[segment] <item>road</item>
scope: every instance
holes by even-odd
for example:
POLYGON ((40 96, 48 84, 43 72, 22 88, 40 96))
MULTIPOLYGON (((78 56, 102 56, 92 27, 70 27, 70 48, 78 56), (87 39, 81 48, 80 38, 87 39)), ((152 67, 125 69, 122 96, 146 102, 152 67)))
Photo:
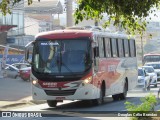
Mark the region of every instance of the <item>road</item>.
POLYGON ((29 82, 24 81, 20 78, 15 79, 9 78, 4 78, 0 79, 0 101, 17 101, 26 97, 31 96, 31 83, 29 82))
MULTIPOLYGON (((139 104, 141 103, 140 98, 143 97, 144 97, 150 93, 157 95, 158 88, 151 87, 151 88, 150 92, 146 91, 144 91, 138 88, 128 92, 128 96, 126 100, 118 101, 113 101, 111 97, 110 96, 106 98, 105 97, 105 102, 103 105, 97 106, 91 106, 84 102, 80 101, 65 101, 62 103, 58 103, 58 106, 55 108, 49 108, 47 104, 34 105, 21 108, 10 109, 12 110, 10 111, 19 111, 23 112, 27 111, 32 112, 39 112, 44 114, 41 116, 45 116, 46 114, 50 116, 51 114, 53 120, 53 119, 58 120, 64 120, 65 117, 65 120, 73 120, 71 119, 81 120, 85 119, 86 120, 105 120, 106 118, 110 120, 119 120, 117 119, 127 120, 130 118, 126 117, 118 117, 118 112, 126 111, 125 104, 123 104, 127 101, 131 102, 135 104, 139 104), (107 117, 110 116, 112 117, 107 117), (54 115, 54 118, 53 117, 54 115)), ((47 118, 47 120, 50 120, 51 118, 47 118)), ((41 120, 41 118, 36 119, 39 120, 41 120)), ((156 108, 159 109, 160 109, 160 108, 156 108)))
MULTIPOLYGON (((36 112, 45 113, 41 115, 43 116, 47 115, 46 114, 50 116, 51 115, 52 117, 33 118, 29 118, 29 120, 43 120, 41 119, 50 120, 91 120, 129 120, 129 117, 118 117, 117 112, 118 111, 126 111, 124 103, 127 101, 134 102, 132 103, 139 104, 140 102, 140 98, 145 96, 150 93, 148 92, 143 92, 142 90, 138 89, 136 90, 131 91, 128 93, 128 97, 127 100, 119 101, 113 101, 111 97, 107 97, 104 104, 99 106, 90 106, 87 104, 83 102, 79 101, 66 101, 63 103, 59 103, 57 108, 49 108, 47 104, 34 105, 20 108, 11 109, 11 111, 20 111, 26 113, 26 111, 29 111, 31 113, 38 113, 36 112), (115 113, 114 115, 112 114, 115 113)), ((151 88, 151 92, 153 92, 154 94, 158 94, 157 93, 158 88, 151 88)), ((12 118, 12 120, 17 119, 15 120, 20 120, 23 118, 19 118, 15 117, 16 118, 12 118)))
POLYGON ((141 103, 140 100, 141 97, 144 97, 150 93, 157 95, 158 88, 156 88, 152 87, 150 91, 144 91, 140 89, 136 89, 129 92, 128 91, 127 99, 125 100, 117 101, 113 101, 112 97, 110 96, 106 98, 104 104, 99 106, 91 106, 86 102, 87 103, 80 101, 67 101, 67 100, 62 103, 58 103, 58 106, 55 108, 49 108, 47 104, 44 104, 32 106, 24 108, 16 109, 14 110, 18 110, 23 111, 23 110, 34 111, 58 111, 62 112, 67 111, 72 111, 76 112, 77 111, 84 112, 89 111, 93 112, 104 111, 125 111, 125 104, 123 104, 127 101, 131 102, 135 104, 137 104, 141 103))
MULTIPOLYGON (((52 119, 59 120, 64 120, 64 118, 68 120, 76 119, 77 120, 84 120, 82 119, 89 120, 106 120, 107 115, 108 116, 112 116, 108 119, 115 120, 119 119, 118 115, 117 114, 118 111, 126 111, 125 104, 123 104, 127 101, 131 102, 135 104, 140 104, 140 97, 144 97, 150 93, 157 95, 158 88, 151 87, 151 89, 148 93, 148 91, 143 91, 142 89, 138 88, 128 92, 127 99, 122 101, 113 101, 111 97, 112 96, 105 98, 105 101, 103 105, 97 106, 91 106, 87 103, 80 101, 67 101, 67 100, 62 103, 58 103, 58 106, 55 108, 49 108, 47 104, 43 104, 35 105, 36 104, 21 107, 11 108, 7 108, 7 111, 19 111, 23 112, 27 111, 31 112, 35 112, 37 111, 41 113, 45 113, 42 115, 50 115, 55 117, 53 118, 54 117, 48 118, 46 119, 48 120, 52 119), (113 118, 113 114, 114 112, 114 116, 113 118)), ((26 82, 20 79, 10 79, 4 78, 6 79, 0 79, 1 81, 0 94, 0 99, 7 100, 18 100, 31 95, 31 86, 30 82, 26 82)), ((40 120, 45 118, 28 118, 31 119, 40 120)), ((120 117, 120 119, 129 120, 125 117, 120 117)), ((160 84, 157 86, 160 87, 160 84)), ((156 108, 156 109, 160 109, 160 108, 156 108)), ((17 118, 18 117, 14 118, 17 119, 17 118)))

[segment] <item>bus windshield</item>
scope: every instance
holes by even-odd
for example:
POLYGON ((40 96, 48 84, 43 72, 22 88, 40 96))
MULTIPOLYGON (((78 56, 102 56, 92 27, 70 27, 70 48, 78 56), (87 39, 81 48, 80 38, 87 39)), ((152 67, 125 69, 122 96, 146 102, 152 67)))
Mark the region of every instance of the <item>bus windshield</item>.
POLYGON ((36 72, 43 73, 47 73, 55 75, 63 75, 79 74, 84 72, 90 68, 91 66, 91 44, 90 40, 85 38, 86 39, 81 39, 61 40, 40 40, 35 43, 35 48, 33 54, 34 54, 33 63, 33 70, 36 72))

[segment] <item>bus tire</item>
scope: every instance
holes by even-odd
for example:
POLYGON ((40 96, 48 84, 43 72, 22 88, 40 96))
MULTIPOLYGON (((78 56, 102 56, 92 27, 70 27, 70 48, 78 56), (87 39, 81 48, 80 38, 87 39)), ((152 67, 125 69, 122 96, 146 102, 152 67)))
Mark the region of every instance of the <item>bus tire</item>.
POLYGON ((100 105, 104 103, 104 92, 105 92, 102 86, 100 90, 100 95, 98 99, 95 99, 91 102, 95 105, 100 105))
POLYGON ((116 95, 112 95, 112 97, 114 101, 118 101, 119 99, 119 94, 114 94, 116 95))
POLYGON ((157 87, 157 84, 155 84, 154 87, 157 87))
POLYGON ((147 91, 150 91, 150 85, 147 87, 147 91))
POLYGON ((126 81, 125 82, 123 92, 124 93, 119 94, 120 99, 122 100, 126 99, 127 95, 127 89, 128 85, 126 81))
POLYGON ((49 107, 56 107, 57 103, 57 101, 55 100, 47 100, 47 103, 49 107))

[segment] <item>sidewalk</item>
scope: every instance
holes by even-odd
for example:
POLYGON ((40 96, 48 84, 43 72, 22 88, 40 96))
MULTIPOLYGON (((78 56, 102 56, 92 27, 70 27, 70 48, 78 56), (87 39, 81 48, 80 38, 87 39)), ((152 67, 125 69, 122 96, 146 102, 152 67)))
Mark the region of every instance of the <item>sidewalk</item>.
POLYGON ((17 101, 0 101, 0 111, 1 109, 1 108, 14 107, 14 106, 23 105, 29 103, 31 100, 32 99, 30 95, 29 97, 24 98, 17 101))
POLYGON ((45 103, 45 101, 38 101, 32 100, 32 97, 30 96, 25 98, 24 98, 17 101, 0 101, 0 111, 4 110, 11 107, 17 107, 25 105, 41 104, 45 103))

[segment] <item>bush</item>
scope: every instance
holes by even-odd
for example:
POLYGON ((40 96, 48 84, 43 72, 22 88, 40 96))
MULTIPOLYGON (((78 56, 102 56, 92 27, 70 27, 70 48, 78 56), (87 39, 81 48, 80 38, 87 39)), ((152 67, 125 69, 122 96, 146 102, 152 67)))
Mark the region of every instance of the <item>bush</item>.
POLYGON ((156 97, 155 95, 151 94, 150 94, 148 95, 144 98, 142 98, 140 99, 142 103, 140 105, 136 105, 132 103, 128 102, 125 102, 126 107, 127 111, 133 115, 133 114, 137 114, 141 115, 143 116, 136 116, 131 118, 133 120, 150 120, 153 118, 146 116, 148 117, 144 116, 143 115, 143 113, 147 113, 151 111, 154 111, 154 108, 157 102, 156 97))

